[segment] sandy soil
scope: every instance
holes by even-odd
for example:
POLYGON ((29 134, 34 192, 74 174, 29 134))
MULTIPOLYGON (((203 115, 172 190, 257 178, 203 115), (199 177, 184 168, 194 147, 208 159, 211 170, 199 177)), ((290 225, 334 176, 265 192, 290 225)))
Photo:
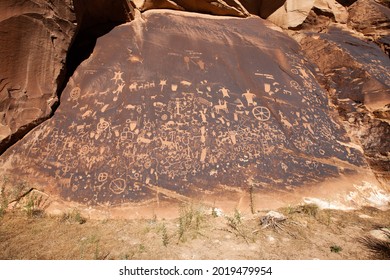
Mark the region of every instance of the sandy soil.
POLYGON ((384 211, 374 208, 363 208, 355 211, 321 210, 311 205, 281 208, 277 211, 285 215, 286 219, 264 228, 260 223, 261 218, 265 216, 267 211, 258 212, 254 214, 243 214, 237 211, 217 216, 218 211, 213 212, 199 205, 186 205, 178 209, 178 219, 165 219, 154 216, 149 218, 128 220, 112 219, 101 220, 85 219, 76 211, 60 216, 50 216, 42 212, 30 213, 19 210, 7 211, 0 219, 0 259, 187 259, 353 259, 387 259, 390 255, 381 255, 370 250, 363 238, 371 236, 374 229, 390 229, 390 210, 384 211))

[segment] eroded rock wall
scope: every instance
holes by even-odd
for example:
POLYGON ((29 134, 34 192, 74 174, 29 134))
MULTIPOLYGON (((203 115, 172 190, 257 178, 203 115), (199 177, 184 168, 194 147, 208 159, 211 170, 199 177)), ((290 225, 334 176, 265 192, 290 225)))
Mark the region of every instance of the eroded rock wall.
POLYGON ((0 125, 0 154, 11 143, 19 138, 27 131, 52 113, 52 107, 57 101, 57 90, 64 77, 63 73, 67 52, 76 29, 75 18, 71 1, 43 1, 39 0, 29 1, 21 1, 5 0, 0 2, 0 125))

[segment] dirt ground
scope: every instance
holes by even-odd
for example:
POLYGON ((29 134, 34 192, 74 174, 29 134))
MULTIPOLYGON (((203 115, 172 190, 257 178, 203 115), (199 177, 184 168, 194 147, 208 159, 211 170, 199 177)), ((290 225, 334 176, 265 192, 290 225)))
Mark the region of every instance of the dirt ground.
MULTIPOLYGON (((374 242, 379 240, 372 238, 372 232, 379 229, 390 230, 390 210, 382 211, 375 208, 363 208, 355 211, 321 210, 312 205, 299 206, 277 209, 285 216, 286 220, 274 220, 261 223, 262 217, 266 216, 267 210, 253 214, 243 214, 237 211, 220 215, 217 209, 210 210, 198 205, 186 205, 178 209, 178 219, 162 219, 155 216, 148 219, 126 220, 113 219, 103 220, 86 219, 76 210, 60 216, 50 216, 42 212, 30 212, 15 210, 2 213, 0 220, 0 259, 178 259, 182 260, 227 259, 278 259, 335 259, 388 259, 389 255, 383 253, 384 249, 374 242)), ((379 244, 390 246, 388 241, 379 244)))

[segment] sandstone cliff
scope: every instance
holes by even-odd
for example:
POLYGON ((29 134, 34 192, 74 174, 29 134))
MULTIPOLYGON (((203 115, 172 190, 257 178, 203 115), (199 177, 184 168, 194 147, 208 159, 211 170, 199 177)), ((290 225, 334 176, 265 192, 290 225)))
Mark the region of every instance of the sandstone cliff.
POLYGON ((305 1, 196 1, 117 1, 113 7, 108 0, 66 2, 41 3, 29 1, 14 5, 14 1, 3 2, 0 27, 6 35, 2 38, 1 73, 2 150, 8 149, 0 158, 0 173, 15 182, 23 181, 61 201, 69 200, 88 205, 156 204, 200 198, 208 201, 222 199, 240 200, 247 195, 261 196, 267 193, 289 194, 316 186, 325 186, 330 180, 349 189, 364 179, 371 184, 387 188, 389 180, 390 145, 389 141, 390 67, 388 56, 388 38, 389 8, 370 0, 346 1, 321 0, 305 1), (21 140, 20 135, 36 127, 21 140), (9 144, 17 140, 16 144, 9 148, 9 144))

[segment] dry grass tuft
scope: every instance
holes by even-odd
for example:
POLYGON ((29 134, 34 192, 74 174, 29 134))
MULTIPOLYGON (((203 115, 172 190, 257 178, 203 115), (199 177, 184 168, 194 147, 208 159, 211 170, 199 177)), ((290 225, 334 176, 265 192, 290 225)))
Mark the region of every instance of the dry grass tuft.
POLYGON ((390 260, 390 232, 386 231, 382 231, 388 239, 387 241, 383 240, 380 240, 374 237, 370 236, 361 238, 360 241, 372 254, 376 259, 386 260, 390 260))

